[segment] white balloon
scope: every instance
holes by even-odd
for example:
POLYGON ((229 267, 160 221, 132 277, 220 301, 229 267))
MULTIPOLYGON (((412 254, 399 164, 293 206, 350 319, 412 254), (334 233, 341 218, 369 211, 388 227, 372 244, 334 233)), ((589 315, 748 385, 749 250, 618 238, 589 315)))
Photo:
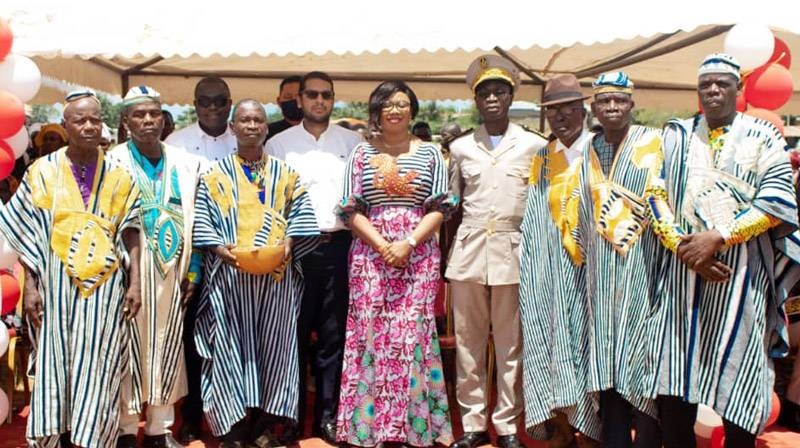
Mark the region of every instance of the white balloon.
POLYGON ((736 58, 740 64, 742 70, 750 70, 759 67, 768 61, 772 54, 774 49, 774 37, 769 27, 762 25, 741 23, 736 25, 729 30, 725 38, 724 45, 724 52, 736 58))
POLYGON ((710 439, 712 433, 715 428, 723 425, 721 417, 715 413, 713 409, 701 404, 698 405, 696 422, 694 428, 695 434, 705 439, 710 439))
POLYGON ((18 255, 13 249, 5 238, 0 234, 0 269, 10 269, 18 260, 18 255))
POLYGON ((4 355, 8 347, 9 341, 9 335, 8 330, 4 323, 0 323, 0 358, 4 355))
POLYGON ((5 393, 1 388, 0 390, 0 423, 5 422, 7 418, 8 414, 10 410, 10 406, 7 395, 5 393))
POLYGON ((23 102, 27 102, 34 98, 41 85, 41 73, 37 65, 30 59, 22 55, 10 54, 0 63, 0 89, 5 90, 16 96, 23 102))
POLYGON ((24 125, 16 134, 4 140, 12 148, 15 160, 23 155, 28 147, 30 140, 27 129, 24 125))

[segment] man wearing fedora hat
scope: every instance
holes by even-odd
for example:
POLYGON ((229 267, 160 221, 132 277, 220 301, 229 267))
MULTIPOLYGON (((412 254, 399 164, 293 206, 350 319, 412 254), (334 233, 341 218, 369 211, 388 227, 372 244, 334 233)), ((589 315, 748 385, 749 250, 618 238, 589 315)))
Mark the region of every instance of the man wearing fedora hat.
POLYGON ((486 354, 490 333, 495 346, 498 396, 492 419, 498 438, 498 446, 505 448, 516 448, 524 446, 516 435, 518 418, 522 410, 521 393, 521 337, 518 300, 520 227, 525 200, 528 172, 532 155, 547 143, 543 138, 509 122, 508 111, 519 83, 518 69, 497 55, 485 55, 476 59, 467 69, 467 83, 473 92, 483 123, 476 131, 462 136, 451 143, 450 180, 452 191, 462 197, 463 217, 454 238, 445 275, 451 282, 455 322, 457 365, 457 400, 460 406, 465 434, 451 446, 455 448, 472 448, 489 442, 487 412, 490 390, 487 384, 486 354))
POLYGON ((556 75, 546 83, 541 105, 553 133, 550 143, 534 154, 529 171, 527 200, 522 228, 520 287, 520 306, 523 336, 523 387, 525 402, 526 428, 536 439, 550 438, 550 446, 559 447, 573 446, 575 429, 592 439, 600 439, 600 423, 595 411, 596 396, 585 393, 590 361, 588 355, 589 308, 584 299, 584 279, 583 254, 577 233, 579 216, 580 190, 578 181, 581 156, 591 137, 584 125, 586 114, 583 102, 585 98, 575 75, 556 75))

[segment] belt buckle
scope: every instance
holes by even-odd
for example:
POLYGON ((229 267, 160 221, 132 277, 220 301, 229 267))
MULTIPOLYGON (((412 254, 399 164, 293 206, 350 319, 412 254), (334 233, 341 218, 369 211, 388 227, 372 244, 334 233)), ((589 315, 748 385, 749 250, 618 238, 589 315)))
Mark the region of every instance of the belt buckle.
POLYGON ((492 235, 496 230, 496 220, 493 218, 488 221, 486 227, 487 235, 492 235))
POLYGON ((323 243, 329 243, 332 239, 332 235, 331 233, 323 232, 320 235, 320 242, 323 243))

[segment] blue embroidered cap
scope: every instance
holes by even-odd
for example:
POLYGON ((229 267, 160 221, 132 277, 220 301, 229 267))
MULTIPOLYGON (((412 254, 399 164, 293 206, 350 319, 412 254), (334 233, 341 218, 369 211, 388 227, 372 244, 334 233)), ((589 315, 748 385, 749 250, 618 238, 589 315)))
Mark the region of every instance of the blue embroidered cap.
POLYGON ((612 72, 601 74, 592 84, 594 95, 610 92, 620 92, 632 95, 634 85, 626 73, 620 71, 618 72, 612 72))
POLYGON ((150 87, 143 85, 132 87, 128 92, 127 92, 123 100, 123 106, 126 108, 132 105, 147 102, 155 102, 160 103, 160 93, 150 87))
POLYGON ((738 80, 742 78, 740 73, 741 67, 738 61, 733 56, 722 53, 713 53, 705 58, 699 68, 698 72, 698 76, 711 73, 720 74, 729 74, 733 76, 738 80))

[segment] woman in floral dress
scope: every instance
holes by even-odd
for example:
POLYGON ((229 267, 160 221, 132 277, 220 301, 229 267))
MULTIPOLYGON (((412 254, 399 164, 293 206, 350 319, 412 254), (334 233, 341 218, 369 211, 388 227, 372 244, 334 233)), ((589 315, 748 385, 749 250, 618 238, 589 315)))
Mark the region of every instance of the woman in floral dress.
POLYGON ((449 444, 452 439, 450 420, 433 308, 440 280, 440 249, 434 235, 447 214, 454 209, 458 199, 449 193, 445 163, 438 148, 413 137, 407 129, 418 110, 418 102, 412 90, 400 81, 381 83, 371 94, 369 103, 370 125, 374 137, 354 148, 345 174, 343 199, 337 211, 355 235, 349 254, 349 279, 350 295, 340 401, 337 419, 337 440, 358 446, 373 446, 379 443, 394 442, 415 446, 430 446, 436 443, 449 444))

